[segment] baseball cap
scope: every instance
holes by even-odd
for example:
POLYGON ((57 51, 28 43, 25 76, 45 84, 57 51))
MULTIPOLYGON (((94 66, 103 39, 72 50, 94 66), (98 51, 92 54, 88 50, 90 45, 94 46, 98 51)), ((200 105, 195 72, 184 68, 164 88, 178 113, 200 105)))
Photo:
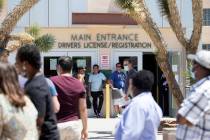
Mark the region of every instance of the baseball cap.
POLYGON ((188 59, 196 61, 197 63, 204 67, 208 69, 210 69, 210 51, 205 50, 201 50, 199 51, 195 54, 189 54, 187 57, 188 59))

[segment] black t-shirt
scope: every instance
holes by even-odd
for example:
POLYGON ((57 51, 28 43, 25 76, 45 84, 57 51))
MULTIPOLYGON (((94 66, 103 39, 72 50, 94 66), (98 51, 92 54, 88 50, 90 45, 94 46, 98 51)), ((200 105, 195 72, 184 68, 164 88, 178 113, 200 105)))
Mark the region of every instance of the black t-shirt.
POLYGON ((44 118, 44 122, 41 128, 41 133, 40 140, 59 140, 59 134, 58 132, 56 119, 55 115, 53 111, 52 101, 49 89, 46 81, 44 75, 40 74, 37 74, 33 79, 26 82, 25 87, 25 91, 27 95, 28 95, 38 111, 38 117, 42 117, 44 118))

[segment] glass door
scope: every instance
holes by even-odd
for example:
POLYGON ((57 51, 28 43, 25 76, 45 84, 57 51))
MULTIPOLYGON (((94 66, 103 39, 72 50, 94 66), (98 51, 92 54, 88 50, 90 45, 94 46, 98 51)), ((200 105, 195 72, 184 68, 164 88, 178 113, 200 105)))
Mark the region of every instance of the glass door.
POLYGON ((98 64, 98 59, 96 51, 84 51, 80 52, 68 52, 68 54, 67 55, 71 57, 73 61, 73 65, 72 72, 73 76, 76 72, 77 74, 78 68, 83 67, 81 68, 85 68, 86 71, 85 71, 88 75, 91 71, 92 67, 94 64, 98 64))
POLYGON ((58 58, 62 56, 67 56, 67 52, 47 52, 49 53, 44 53, 40 54, 42 55, 42 69, 44 73, 45 76, 48 77, 54 76, 57 75, 57 71, 56 69, 58 58))

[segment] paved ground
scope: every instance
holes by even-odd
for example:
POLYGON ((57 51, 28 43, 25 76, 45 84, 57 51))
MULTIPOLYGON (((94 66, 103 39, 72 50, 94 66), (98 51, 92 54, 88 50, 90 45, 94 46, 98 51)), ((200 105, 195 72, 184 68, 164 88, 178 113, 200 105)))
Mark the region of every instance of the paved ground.
MULTIPOLYGON (((113 135, 116 123, 120 120, 116 118, 108 119, 100 119, 94 118, 90 118, 88 119, 89 135, 89 140, 114 140, 114 136, 113 135)), ((156 140, 162 140, 162 134, 160 133, 158 135, 158 139, 156 140)))

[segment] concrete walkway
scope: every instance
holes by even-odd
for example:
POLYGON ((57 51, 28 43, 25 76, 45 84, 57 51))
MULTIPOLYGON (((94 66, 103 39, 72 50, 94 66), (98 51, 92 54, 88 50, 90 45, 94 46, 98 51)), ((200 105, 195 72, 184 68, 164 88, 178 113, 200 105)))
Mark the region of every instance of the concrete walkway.
MULTIPOLYGON (((119 119, 117 118, 106 119, 102 118, 103 119, 93 118, 89 118, 88 121, 89 137, 88 139, 91 140, 114 140, 114 136, 113 136, 116 124, 118 123, 119 119)), ((158 139, 156 140, 162 140, 162 133, 158 133, 158 139)))

